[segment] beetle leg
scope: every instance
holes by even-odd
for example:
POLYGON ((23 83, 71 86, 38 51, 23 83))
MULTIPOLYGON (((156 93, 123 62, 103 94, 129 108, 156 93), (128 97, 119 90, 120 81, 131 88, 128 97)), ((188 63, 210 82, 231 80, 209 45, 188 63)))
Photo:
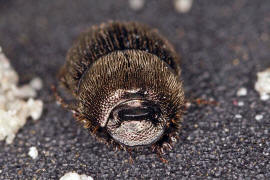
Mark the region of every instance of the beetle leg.
POLYGON ((51 89, 53 92, 55 98, 60 105, 65 109, 67 109, 73 112, 74 113, 78 112, 77 111, 77 109, 75 105, 76 104, 70 104, 66 103, 64 99, 60 96, 55 85, 51 85, 51 89))

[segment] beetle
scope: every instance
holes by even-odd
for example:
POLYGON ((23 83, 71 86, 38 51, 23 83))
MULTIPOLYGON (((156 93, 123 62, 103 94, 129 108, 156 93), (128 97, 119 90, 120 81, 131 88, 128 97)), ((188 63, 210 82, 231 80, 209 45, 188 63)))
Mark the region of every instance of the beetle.
POLYGON ((88 30, 82 33, 69 50, 67 54, 66 61, 59 74, 60 83, 71 93, 75 100, 73 103, 66 103, 56 90, 56 98, 64 107, 72 111, 76 119, 95 137, 106 144, 111 145, 115 148, 125 150, 129 152, 140 147, 147 147, 157 154, 165 161, 162 157, 164 150, 171 150, 179 135, 185 103, 185 99, 181 77, 180 59, 173 47, 157 30, 143 24, 136 22, 119 22, 115 21, 93 26, 88 30))

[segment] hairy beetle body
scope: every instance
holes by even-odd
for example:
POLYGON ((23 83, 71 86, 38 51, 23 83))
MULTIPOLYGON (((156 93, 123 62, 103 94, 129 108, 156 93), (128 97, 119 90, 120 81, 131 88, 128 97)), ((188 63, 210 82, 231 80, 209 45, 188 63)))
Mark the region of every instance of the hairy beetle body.
POLYGON ((164 148, 170 149, 172 142, 176 140, 181 122, 182 111, 184 104, 184 94, 181 81, 179 77, 181 73, 179 58, 173 48, 166 39, 161 36, 157 31, 139 23, 129 22, 110 22, 99 26, 95 26, 83 33, 68 52, 66 63, 60 71, 60 78, 61 82, 73 95, 76 100, 76 105, 74 109, 75 115, 78 120, 83 123, 85 127, 89 129, 91 133, 104 142, 125 149, 141 146, 150 146, 155 152, 162 153, 164 148))

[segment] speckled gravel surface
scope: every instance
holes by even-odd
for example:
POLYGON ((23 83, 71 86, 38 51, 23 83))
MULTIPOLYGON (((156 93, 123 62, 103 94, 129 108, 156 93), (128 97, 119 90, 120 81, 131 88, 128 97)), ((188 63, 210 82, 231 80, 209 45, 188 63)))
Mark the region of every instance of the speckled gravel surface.
POLYGON ((258 93, 253 89, 256 81, 256 73, 270 67, 270 1, 266 0, 256 1, 245 0, 229 1, 225 0, 215 1, 207 0, 194 2, 191 10, 185 14, 179 14, 174 10, 173 3, 161 0, 147 0, 143 8, 138 11, 132 11, 126 0, 103 1, 97 0, 82 0, 78 1, 66 0, 49 1, 45 0, 16 0, 10 1, 0 0, 0 45, 5 53, 20 76, 21 83, 29 82, 33 77, 39 76, 43 79, 44 87, 37 96, 45 102, 44 113, 38 122, 28 121, 26 125, 18 134, 11 146, 0 141, 0 179, 57 179, 70 171, 91 176, 95 179, 139 179, 143 178, 164 179, 190 178, 263 179, 270 179, 270 101, 261 101, 258 93), (128 164, 128 154, 123 152, 116 152, 102 144, 98 143, 82 128, 73 119, 71 113, 65 111, 54 102, 49 86, 56 81, 56 74, 59 68, 64 62, 66 52, 78 34, 91 25, 110 20, 137 20, 151 25, 159 29, 175 46, 182 57, 183 77, 187 98, 212 98, 219 102, 219 106, 191 106, 184 118, 184 128, 181 134, 181 139, 167 157, 169 164, 163 164, 154 154, 142 155, 138 154, 134 164, 128 164), (37 147, 39 153, 38 158, 34 160, 26 154, 31 146, 37 147), (247 88, 247 96, 237 96, 236 91, 241 88, 247 88))

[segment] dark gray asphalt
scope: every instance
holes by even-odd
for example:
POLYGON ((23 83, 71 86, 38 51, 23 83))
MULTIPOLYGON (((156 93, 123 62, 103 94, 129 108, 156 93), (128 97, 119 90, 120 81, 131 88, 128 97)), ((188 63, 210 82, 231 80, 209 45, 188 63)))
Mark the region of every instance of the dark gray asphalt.
POLYGON ((270 179, 270 101, 262 102, 254 88, 256 73, 270 66, 270 1, 266 0, 256 1, 245 0, 229 1, 225 0, 215 1, 207 0, 194 2, 192 9, 188 14, 178 14, 174 9, 171 1, 155 0, 149 0, 141 11, 135 12, 130 9, 126 0, 103 1, 99 0, 82 0, 78 1, 66 0, 49 1, 45 0, 16 0, 10 1, 0 0, 0 44, 14 67, 19 73, 22 83, 27 82, 36 76, 40 76, 44 82, 44 89, 40 91, 38 97, 45 101, 44 114, 38 122, 28 121, 26 125, 18 134, 12 145, 6 145, 0 141, 0 179, 57 179, 69 171, 75 171, 80 174, 84 173, 98 179, 126 178, 167 179, 187 178, 270 179), (49 86, 57 81, 55 77, 59 68, 64 62, 66 52, 78 34, 91 25, 103 22, 108 20, 135 20, 149 24, 159 29, 175 46, 182 58, 183 78, 187 97, 213 98, 221 104, 217 106, 192 106, 185 117, 184 128, 182 132, 181 139, 167 157, 170 163, 166 164, 161 163, 155 155, 137 155, 134 165, 128 164, 128 153, 115 152, 104 145, 96 142, 88 133, 75 122, 70 114, 55 104, 49 86), (27 154, 30 146, 36 146, 40 152, 37 160, 32 160, 27 154), (248 89, 248 95, 244 97, 237 97, 236 92, 241 86, 248 89), (234 105, 233 101, 243 101, 245 106, 239 107, 234 105), (255 120, 256 114, 263 114, 263 119, 259 121, 255 120), (242 118, 236 119, 235 114, 241 114, 242 118))

